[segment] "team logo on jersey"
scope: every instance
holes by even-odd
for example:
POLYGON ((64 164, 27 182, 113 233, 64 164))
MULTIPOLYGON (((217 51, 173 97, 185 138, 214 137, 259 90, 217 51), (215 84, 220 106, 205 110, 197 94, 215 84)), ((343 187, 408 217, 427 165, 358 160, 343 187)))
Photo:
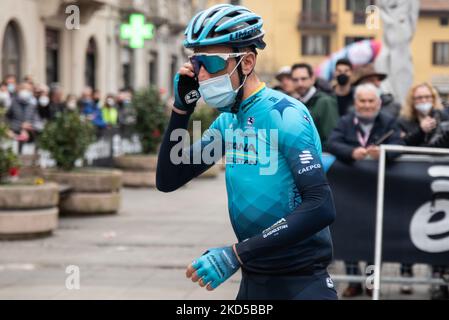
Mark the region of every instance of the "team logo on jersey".
POLYGON ((249 117, 247 121, 247 125, 252 127, 253 126, 255 122, 255 118, 253 117, 249 117))
POLYGON ((326 283, 327 287, 332 289, 333 287, 334 289, 334 285, 333 280, 329 277, 327 278, 326 279, 326 283))
POLYGON ((314 161, 314 159, 310 151, 306 150, 299 155, 299 157, 302 165, 303 164, 310 164, 313 159, 314 161))
POLYGON ((310 118, 306 115, 304 115, 304 119, 308 122, 309 122, 310 125, 311 123, 311 122, 310 118))

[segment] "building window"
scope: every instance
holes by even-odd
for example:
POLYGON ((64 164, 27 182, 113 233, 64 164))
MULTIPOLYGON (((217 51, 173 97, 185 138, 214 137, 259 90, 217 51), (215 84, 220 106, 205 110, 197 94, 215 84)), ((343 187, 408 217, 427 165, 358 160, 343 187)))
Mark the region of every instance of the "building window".
POLYGON ((356 12, 366 12, 366 8, 371 5, 374 5, 376 1, 372 0, 346 0, 346 9, 347 11, 356 12))
POLYGON ((440 20, 440 25, 443 26, 449 26, 449 17, 441 17, 440 20))
POLYGON ((324 56, 330 54, 330 37, 326 35, 302 35, 302 55, 319 56, 324 56))
POLYGON ((346 10, 349 11, 353 12, 353 24, 365 24, 366 22, 366 10, 368 6, 376 4, 374 0, 346 0, 346 10))
POLYGON ((302 6, 302 11, 307 14, 310 15, 323 16, 327 16, 330 12, 330 1, 328 0, 303 0, 302 6))
POLYGON ((46 29, 46 83, 49 85, 59 82, 59 51, 60 43, 59 39, 60 39, 58 30, 50 29, 46 29))
POLYGON ((449 66, 449 42, 437 42, 433 43, 433 65, 449 66))
POLYGON ((21 78, 21 62, 22 53, 21 46, 20 35, 18 27, 15 22, 11 22, 7 25, 3 39, 2 50, 2 78, 10 74, 15 75, 17 79, 21 78))
POLYGON ((133 89, 133 85, 134 63, 134 58, 133 51, 131 48, 127 47, 123 47, 121 50, 121 59, 122 71, 123 87, 126 89, 133 89))
POLYGON ((375 38, 373 37, 366 37, 357 36, 353 37, 345 37, 345 46, 347 46, 353 43, 365 40, 371 40, 375 38))
POLYGON ((95 90, 96 88, 96 77, 97 55, 97 48, 95 40, 91 38, 88 43, 88 46, 86 52, 85 75, 85 84, 95 90))
POLYGON ((158 53, 155 51, 151 51, 150 53, 149 72, 149 79, 150 85, 155 86, 157 87, 158 85, 158 75, 157 77, 158 71, 158 53))

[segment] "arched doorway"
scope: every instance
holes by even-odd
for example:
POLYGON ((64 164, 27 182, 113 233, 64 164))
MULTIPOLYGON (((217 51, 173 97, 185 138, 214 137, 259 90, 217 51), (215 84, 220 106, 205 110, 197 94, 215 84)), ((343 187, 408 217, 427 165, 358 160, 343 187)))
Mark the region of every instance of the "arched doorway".
POLYGON ((89 86, 96 90, 96 82, 97 54, 97 47, 96 42, 94 38, 90 38, 87 48, 86 52, 85 75, 85 80, 86 86, 89 86))
POLYGON ((5 30, 2 46, 2 78, 5 78, 5 76, 10 74, 15 75, 17 79, 20 79, 22 75, 22 56, 21 37, 18 25, 14 21, 10 21, 5 30))

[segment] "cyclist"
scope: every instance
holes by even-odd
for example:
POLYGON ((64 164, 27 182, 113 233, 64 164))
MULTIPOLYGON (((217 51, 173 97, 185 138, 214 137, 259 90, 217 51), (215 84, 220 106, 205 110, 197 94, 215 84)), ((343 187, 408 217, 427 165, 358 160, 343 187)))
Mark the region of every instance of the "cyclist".
POLYGON ((174 80, 175 101, 171 118, 160 149, 157 173, 157 188, 164 192, 173 192, 208 169, 226 153, 226 181, 230 218, 238 242, 232 245, 210 249, 188 266, 186 275, 202 287, 214 290, 241 268, 242 279, 237 299, 338 299, 327 268, 332 259, 332 245, 329 227, 335 217, 333 199, 322 165, 320 139, 311 117, 305 106, 295 99, 266 87, 254 72, 259 50, 265 49, 263 22, 261 17, 242 6, 225 4, 214 6, 197 14, 187 26, 184 46, 195 50, 189 61, 180 69, 174 80), (177 135, 178 129, 186 129, 200 95, 210 107, 217 108, 221 114, 198 142, 187 150, 180 150, 179 145, 183 137, 177 135), (213 161, 200 157, 200 161, 175 161, 173 157, 178 156, 185 160, 192 160, 209 150, 213 161), (262 154, 269 154, 270 161, 266 162, 262 154), (230 138, 229 130, 234 133, 230 138))

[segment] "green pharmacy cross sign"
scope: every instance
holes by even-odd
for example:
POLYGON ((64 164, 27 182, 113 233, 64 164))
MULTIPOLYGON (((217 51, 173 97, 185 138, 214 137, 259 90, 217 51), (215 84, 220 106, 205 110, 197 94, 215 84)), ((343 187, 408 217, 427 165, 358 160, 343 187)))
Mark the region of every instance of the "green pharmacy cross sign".
POLYGON ((145 16, 142 14, 131 14, 130 17, 129 24, 121 24, 120 34, 121 38, 125 40, 129 40, 129 46, 134 49, 143 48, 145 40, 149 40, 153 39, 154 35, 154 24, 145 24, 145 16))

